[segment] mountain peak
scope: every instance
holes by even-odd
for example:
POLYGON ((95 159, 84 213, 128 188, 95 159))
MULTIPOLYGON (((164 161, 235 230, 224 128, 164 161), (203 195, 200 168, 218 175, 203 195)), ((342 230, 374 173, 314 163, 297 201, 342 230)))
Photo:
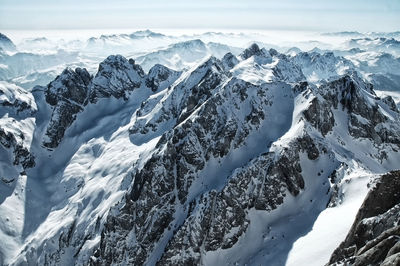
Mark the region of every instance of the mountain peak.
POLYGON ((129 36, 132 38, 136 38, 151 37, 164 37, 165 35, 160 33, 154 32, 148 29, 145 30, 137 31, 136 31, 130 34, 129 36))
POLYGON ((98 71, 93 80, 90 89, 90 102, 96 102, 98 98, 106 98, 112 95, 116 98, 127 98, 127 94, 128 92, 140 87, 145 74, 140 65, 137 65, 133 59, 127 59, 121 55, 112 55, 107 57, 104 61, 100 63, 98 71))
POLYGON ((206 49, 206 45, 202 40, 198 39, 194 39, 192 40, 185 41, 183 42, 179 42, 172 45, 172 47, 179 49, 206 49))
POLYGON ((256 55, 257 56, 265 56, 265 54, 263 50, 259 48, 259 46, 255 43, 253 43, 253 44, 242 52, 239 56, 244 60, 245 60, 251 57, 252 56, 256 55))
POLYGON ((233 67, 239 63, 239 61, 236 56, 235 56, 230 52, 224 55, 224 56, 221 60, 224 66, 225 70, 229 70, 233 68, 233 67))
POLYGON ((6 51, 15 51, 16 49, 16 47, 12 41, 5 35, 1 33, 0 34, 0 49, 2 49, 6 51))
POLYGON ((152 89, 152 91, 160 90, 160 91, 171 85, 181 74, 183 72, 177 71, 175 71, 165 66, 159 64, 155 64, 149 71, 149 72, 146 77, 146 86, 152 89))

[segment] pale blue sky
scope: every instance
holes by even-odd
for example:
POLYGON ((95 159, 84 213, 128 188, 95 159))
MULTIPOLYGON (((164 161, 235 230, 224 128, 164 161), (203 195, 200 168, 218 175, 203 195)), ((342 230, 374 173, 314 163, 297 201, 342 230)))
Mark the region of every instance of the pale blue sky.
POLYGON ((240 1, 230 0, 200 0, 195 2, 186 0, 154 0, 148 3, 144 0, 140 1, 130 0, 72 0, 65 1, 49 0, 0 0, 0 29, 19 29, 23 30, 38 29, 110 29, 125 28, 129 29, 176 28, 227 29, 273 29, 339 31, 345 30, 372 31, 395 31, 400 30, 400 0, 280 0, 276 1, 268 0, 244 0, 240 1))

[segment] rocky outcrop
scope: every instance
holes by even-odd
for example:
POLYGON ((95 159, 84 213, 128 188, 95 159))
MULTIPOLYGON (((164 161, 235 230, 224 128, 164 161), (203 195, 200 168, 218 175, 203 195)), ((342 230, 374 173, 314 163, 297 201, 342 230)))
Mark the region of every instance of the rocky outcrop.
POLYGON ((163 97, 157 103, 152 99, 145 101, 136 113, 138 117, 134 124, 129 130, 133 138, 139 137, 146 134, 161 133, 160 130, 166 130, 187 118, 194 110, 212 96, 214 91, 222 81, 228 78, 219 59, 212 57, 202 63, 194 70, 186 74, 182 80, 172 88, 169 89, 163 97), (147 114, 152 110, 157 110, 150 118, 147 114))
POLYGON ((24 137, 25 136, 21 135, 17 137, 13 134, 10 132, 5 131, 5 130, 0 127, 0 144, 7 149, 11 149, 12 150, 13 158, 13 165, 21 165, 23 169, 26 169, 31 168, 35 166, 35 159, 34 155, 30 153, 29 149, 25 146, 24 145, 22 141, 24 137))
POLYGON ((306 79, 301 68, 290 60, 289 58, 282 54, 279 54, 276 50, 270 49, 269 51, 270 55, 275 57, 279 59, 276 63, 272 69, 273 73, 277 80, 283 81, 291 83, 295 83, 305 81, 306 79))
POLYGON ((233 68, 233 67, 239 63, 239 60, 231 53, 227 53, 221 60, 225 70, 228 71, 233 68))
POLYGON ((10 117, 14 117, 19 119, 34 116, 37 111, 37 107, 35 101, 33 97, 30 93, 19 87, 15 85, 2 81, 0 84, 0 116, 4 115, 6 112, 10 117))
POLYGON ((374 93, 370 84, 367 84, 360 80, 354 72, 353 75, 346 75, 336 80, 318 87, 322 97, 313 98, 310 103, 310 107, 303 113, 306 120, 320 131, 322 135, 326 135, 339 122, 335 121, 333 112, 336 110, 344 110, 348 116, 347 123, 349 134, 355 138, 373 139, 377 144, 388 143, 399 145, 400 135, 396 130, 389 129, 387 124, 388 118, 380 109, 385 108, 388 112, 392 112, 394 117, 398 117, 398 108, 388 99, 382 101, 383 105, 379 105, 379 99, 374 93))
POLYGON ((255 43, 250 46, 250 47, 246 49, 239 55, 241 59, 245 60, 253 56, 265 56, 269 55, 267 51, 264 49, 260 49, 258 45, 255 43))
POLYGON ((334 252, 331 257, 328 265, 386 265, 398 265, 400 261, 400 248, 399 244, 400 232, 400 225, 398 224, 400 219, 400 171, 394 171, 381 176, 376 182, 371 190, 366 197, 358 212, 354 222, 346 238, 334 252))
POLYGON ((172 70, 162 65, 156 64, 150 70, 147 76, 146 75, 145 83, 147 87, 151 88, 152 91, 162 90, 166 88, 172 84, 181 74, 182 72, 172 70))
POLYGON ((270 102, 263 99, 257 99, 253 93, 252 97, 247 95, 240 98, 240 93, 246 94, 239 87, 250 93, 255 87, 238 80, 233 80, 224 87, 223 92, 236 94, 237 106, 221 95, 211 93, 222 80, 215 73, 204 70, 203 64, 196 73, 205 71, 205 75, 198 84, 198 89, 189 90, 188 102, 181 103, 183 113, 178 115, 177 126, 169 132, 165 133, 157 145, 158 149, 142 170, 135 174, 131 191, 127 198, 121 214, 116 217, 110 217, 105 226, 104 237, 99 252, 101 258, 97 262, 101 264, 122 263, 125 257, 129 257, 127 263, 136 264, 143 264, 148 260, 151 253, 155 252, 162 240, 164 234, 176 227, 178 222, 174 217, 187 208, 193 196, 189 190, 193 189, 193 183, 201 183, 200 172, 205 169, 211 158, 223 158, 235 146, 242 146, 252 127, 257 127, 263 119, 256 116, 263 116, 262 112, 254 113, 253 124, 242 125, 240 121, 245 117, 228 117, 232 112, 231 108, 238 108, 240 104, 244 104, 253 101, 263 106, 268 106, 270 102), (116 246, 125 245, 120 241, 134 232, 138 245, 132 245, 123 253, 115 253, 111 243, 117 242, 116 246), (198 106, 189 107, 193 97, 197 97, 198 106), (189 116, 195 109, 198 114, 194 119, 189 116), (217 114, 227 113, 223 118, 217 114), (118 232, 115 236, 112 231, 118 232), (181 120, 182 114, 185 118, 181 120))
MULTIPOLYGON (((35 157, 30 150, 30 142, 31 136, 30 127, 38 109, 32 94, 15 85, 2 81, 0 84, 0 145, 7 151, 0 160, 4 162, 8 161, 11 165, 18 166, 20 172, 35 166, 35 157)), ((7 176, 10 172, 4 171, 2 178, 8 178, 7 176)))
POLYGON ((145 74, 141 67, 135 63, 134 59, 127 59, 120 55, 113 55, 106 58, 100 65, 97 73, 90 84, 90 91, 89 102, 95 103, 100 98, 107 98, 111 96, 117 98, 122 98, 127 99, 129 92, 141 86, 145 74))
POLYGON ((280 153, 266 153, 253 160, 247 165, 236 170, 223 190, 219 192, 214 190, 204 194, 198 199, 191 202, 187 218, 184 223, 175 234, 167 246, 163 255, 156 265, 201 265, 201 256, 206 252, 230 248, 236 244, 241 236, 245 233, 251 221, 248 213, 252 210, 270 212, 283 203, 288 193, 295 197, 305 187, 298 155, 302 152, 306 152, 308 147, 313 147, 313 154, 309 153, 309 159, 314 160, 320 155, 318 149, 308 135, 294 140, 290 145, 294 148, 288 150, 284 150, 280 153))
POLYGON ((76 118, 77 113, 83 110, 83 107, 86 103, 89 91, 88 86, 92 78, 86 69, 77 68, 75 71, 71 69, 67 68, 52 82, 48 85, 45 91, 46 102, 53 106, 53 111, 46 132, 46 138, 43 143, 44 146, 48 148, 53 148, 57 147, 63 137, 66 130, 73 122, 76 118))

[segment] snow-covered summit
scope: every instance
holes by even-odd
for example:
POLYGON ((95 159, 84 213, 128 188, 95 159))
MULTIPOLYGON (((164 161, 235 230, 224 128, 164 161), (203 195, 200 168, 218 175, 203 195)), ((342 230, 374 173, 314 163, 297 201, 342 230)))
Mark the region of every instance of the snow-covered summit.
POLYGON ((314 52, 301 52, 292 57, 293 62, 300 67, 305 75, 309 81, 313 82, 317 82, 323 80, 328 80, 332 78, 336 78, 341 75, 345 74, 355 68, 352 62, 340 56, 335 56, 333 52, 320 53, 314 52))
POLYGON ((225 54, 223 58, 221 60, 223 64, 225 69, 228 70, 232 69, 233 67, 239 63, 239 61, 236 56, 229 52, 230 53, 225 54))
POLYGON ((258 45, 255 43, 253 43, 250 47, 244 50, 239 56, 243 59, 245 60, 251 57, 252 56, 267 56, 267 53, 265 49, 260 49, 258 45))
POLYGON ((159 64, 154 65, 149 71, 148 75, 146 77, 146 86, 150 88, 154 91, 158 90, 162 90, 164 89, 173 83, 181 74, 181 72, 177 71, 175 71, 164 66, 159 64))
POLYGON ((0 51, 2 50, 6 51, 10 51, 12 52, 16 50, 16 47, 14 43, 5 35, 1 33, 0 34, 0 51))
POLYGON ((117 98, 123 97, 126 98, 126 93, 136 88, 140 87, 145 74, 141 67, 135 63, 134 59, 127 59, 120 55, 113 55, 106 58, 99 66, 98 72, 94 77, 90 87, 90 101, 94 102, 98 98, 113 96, 117 98))

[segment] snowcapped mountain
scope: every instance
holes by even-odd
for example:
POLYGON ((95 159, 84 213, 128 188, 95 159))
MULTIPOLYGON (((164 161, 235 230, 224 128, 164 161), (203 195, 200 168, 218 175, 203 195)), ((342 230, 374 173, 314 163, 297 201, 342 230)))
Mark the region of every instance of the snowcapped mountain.
POLYGON ((14 43, 5 35, 1 33, 0 34, 0 51, 15 51, 16 47, 14 43))
MULTIPOLYGON (((386 227, 364 240, 378 237, 384 230, 391 230, 392 209, 365 216, 356 213, 368 191, 367 184, 377 182, 375 178, 400 167, 400 112, 392 97, 379 97, 360 69, 365 67, 391 70, 388 65, 397 64, 396 57, 384 55, 370 66, 359 66, 349 59, 332 53, 302 52, 296 49, 289 56, 254 44, 240 52, 228 46, 195 40, 177 43, 134 60, 120 55, 110 55, 100 63, 95 74, 84 68, 66 68, 46 86, 36 86, 29 91, 9 82, 1 81, 0 88, 0 264, 9 265, 257 265, 320 265, 345 259, 356 238, 351 236, 360 220, 375 216, 374 221, 385 220, 386 227), (185 68, 170 69, 172 57, 178 53, 185 68)), ((140 32, 135 39, 153 37, 151 32, 140 32)), ((391 178, 391 174, 382 177, 383 182, 391 178)), ((395 242, 385 246, 391 248, 395 242)))
MULTIPOLYGON (((5 53, 0 51, 0 79, 14 84, 29 90, 36 85, 46 85, 56 77, 66 66, 78 67, 83 65, 88 67, 88 63, 92 61, 80 56, 79 52, 75 51, 67 51, 62 49, 58 49, 53 52, 27 52, 16 50, 12 53, 5 53)), ((30 40, 35 43, 33 46, 38 45, 43 48, 43 44, 37 44, 35 40, 30 40)), ((37 40, 41 43, 45 40, 37 40)))
MULTIPOLYGON (((386 49, 395 45, 397 33, 360 33, 360 37, 356 39, 350 34, 322 34, 314 36, 312 40, 308 39, 291 40, 282 42, 278 36, 247 33, 234 33, 208 32, 189 35, 183 35, 175 36, 146 30, 131 33, 107 34, 77 39, 56 39, 48 37, 28 37, 16 42, 16 51, 0 53, 0 78, 28 90, 37 85, 45 86, 67 67, 76 68, 86 68, 93 76, 96 72, 97 66, 110 54, 120 54, 126 57, 135 59, 147 73, 154 64, 160 64, 175 70, 187 70, 211 55, 221 59, 228 51, 237 56, 244 48, 249 47, 249 40, 256 40, 260 47, 272 48, 280 52, 287 51, 286 55, 293 57, 303 52, 303 58, 299 60, 293 59, 304 66, 304 74, 315 82, 319 79, 324 79, 334 74, 342 75, 350 68, 354 68, 367 80, 373 84, 377 90, 386 91, 398 91, 399 86, 396 63, 399 55, 394 48, 386 49), (382 56, 392 56, 391 62, 374 66, 372 62, 378 62, 382 56), (311 65, 311 60, 315 60, 312 64, 319 65, 317 71, 313 72, 312 66, 308 70, 304 64, 311 65), (335 54, 334 58, 328 56, 331 52, 335 54), (299 47, 293 50, 286 47, 299 47)), ((389 93, 397 99, 397 94, 389 93)))
POLYGON ((373 38, 367 38, 360 38, 352 39, 348 41, 348 45, 351 47, 358 47, 364 49, 383 52, 392 53, 396 54, 398 57, 400 54, 400 41, 394 38, 377 37, 373 38))
POLYGON ((147 71, 156 64, 160 64, 176 70, 180 70, 187 69, 196 64, 207 57, 212 55, 219 58, 229 52, 237 54, 241 49, 217 43, 205 43, 199 39, 176 43, 171 45, 165 49, 161 49, 151 53, 141 56, 136 59, 146 72, 147 71))
POLYGON ((312 82, 317 82, 323 80, 328 80, 345 74, 352 70, 356 69, 355 68, 351 61, 339 56, 335 56, 333 52, 327 52, 322 54, 317 52, 303 52, 296 54, 293 58, 294 62, 301 67, 308 80, 312 82))

